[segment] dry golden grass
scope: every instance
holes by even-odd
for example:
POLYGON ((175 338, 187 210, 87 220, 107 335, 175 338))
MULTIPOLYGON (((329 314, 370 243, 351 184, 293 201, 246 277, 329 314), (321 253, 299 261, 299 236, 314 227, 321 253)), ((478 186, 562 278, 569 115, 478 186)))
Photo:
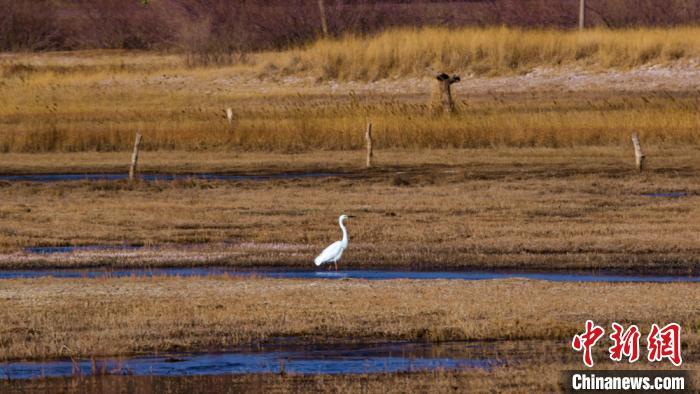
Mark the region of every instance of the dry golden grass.
MULTIPOLYGON (((254 53, 243 57, 236 69, 256 69, 264 73, 295 74, 310 74, 319 78, 349 80, 374 80, 394 77, 423 76, 428 69, 498 75, 526 72, 538 67, 576 66, 586 68, 629 68, 638 66, 666 64, 670 62, 696 60, 700 55, 700 27, 605 29, 588 29, 584 32, 552 29, 527 29, 503 27, 476 28, 472 27, 455 29, 451 28, 428 27, 392 29, 373 36, 347 35, 341 38, 323 39, 301 48, 275 52, 254 53)), ((42 54, 6 55, 0 59, 0 69, 4 76, 20 75, 25 76, 38 72, 57 74, 86 73, 90 75, 103 72, 124 73, 138 71, 159 71, 185 68, 188 60, 176 55, 162 55, 136 51, 76 51, 42 54), (111 56, 119 56, 116 62, 111 56)))
POLYGON ((120 393, 126 385, 137 392, 179 393, 186 392, 205 392, 228 393, 253 392, 288 393, 311 392, 356 393, 436 393, 461 391, 472 392, 558 392, 558 383, 555 373, 547 371, 543 368, 533 368, 528 370, 503 368, 490 373, 478 372, 450 372, 325 376, 269 375, 170 377, 128 377, 106 376, 68 379, 46 379, 27 381, 0 382, 0 387, 5 393, 48 392, 77 393, 87 392, 120 393), (544 376, 536 374, 546 372, 544 376))
POLYGON ((553 67, 573 64, 591 67, 631 67, 648 64, 657 64, 682 59, 697 58, 700 54, 700 27, 661 29, 630 29, 616 30, 594 29, 583 32, 552 30, 527 30, 503 27, 499 28, 470 28, 454 29, 442 28, 400 29, 386 32, 370 38, 349 36, 335 40, 322 40, 306 48, 288 53, 286 61, 276 63, 278 67, 291 70, 300 69, 312 69, 324 78, 361 80, 413 75, 422 75, 429 69, 448 71, 467 71, 497 75, 508 73, 528 71, 535 67, 548 66, 553 67))
MULTIPOLYGON (((159 151, 142 151, 139 156, 139 171, 143 173, 208 173, 267 174, 315 172, 358 172, 364 170, 363 152, 341 151, 319 151, 296 154, 283 154, 263 152, 232 152, 218 151, 206 152, 174 151, 163 150, 159 151)), ((13 153, 0 154, 0 166, 3 174, 83 173, 127 173, 131 157, 131 152, 88 152, 13 153)), ((410 153, 396 150, 381 151, 382 159, 396 165, 426 165, 442 163, 451 164, 464 163, 464 157, 459 150, 433 150, 422 153, 410 153)))
POLYGON ((558 391, 557 374, 544 368, 520 369, 507 369, 503 368, 487 373, 477 371, 391 374, 310 376, 292 375, 285 376, 271 375, 168 377, 128 377, 106 376, 68 379, 48 379, 6 382, 0 381, 0 388, 5 393, 47 392, 78 393, 89 392, 112 393, 121 393, 126 386, 137 392, 150 393, 214 392, 219 393, 263 392, 276 393, 320 392, 343 393, 388 393, 499 392, 551 392, 558 391))
POLYGON ((698 144, 700 94, 695 84, 697 67, 677 61, 674 67, 649 71, 654 75, 639 88, 636 73, 616 75, 612 79, 632 80, 614 87, 593 87, 599 82, 595 76, 586 76, 568 63, 582 52, 587 54, 575 64, 600 64, 602 68, 662 62, 678 47, 682 58, 697 58, 695 29, 686 29, 575 33, 494 29, 458 31, 440 47, 439 53, 425 49, 451 32, 439 29, 422 32, 402 31, 388 33, 367 41, 348 37, 345 41, 323 41, 308 49, 277 54, 258 54, 250 64, 206 69, 183 69, 176 57, 144 53, 104 52, 33 55, 8 55, 0 58, 0 66, 7 76, 0 84, 0 152, 109 151, 130 149, 137 130, 144 134, 144 150, 252 151, 288 152, 357 149, 362 146, 365 121, 373 120, 377 147, 386 148, 551 147, 618 145, 626 143, 630 130, 638 131, 646 141, 671 145, 698 144), (523 66, 563 66, 529 77, 510 76, 494 88, 491 78, 470 79, 454 86, 460 109, 458 116, 435 116, 428 104, 431 79, 417 71, 429 64, 437 68, 465 72, 475 55, 484 52, 482 61, 497 67, 523 50, 523 66), (314 82, 319 71, 307 70, 310 66, 327 68, 330 61, 340 69, 329 73, 348 79, 398 74, 402 78, 374 84, 360 83, 314 82), (264 65, 299 58, 300 70, 264 65), (572 82, 585 78, 591 88, 570 92, 572 82), (226 106, 234 109, 236 120, 230 127, 222 114, 226 106), (558 73, 565 77, 553 87, 547 78, 558 73), (674 88, 666 88, 658 81, 675 78, 674 88), (416 45, 399 45, 400 51, 390 51, 399 39, 416 45), (427 78, 405 78, 416 73, 427 78), (533 45, 521 45, 521 40, 532 41, 533 45), (635 85, 637 93, 628 92, 635 85))
MULTIPOLYGON (((38 266, 127 266, 196 264, 308 266, 320 248, 339 237, 336 219, 341 212, 359 216, 348 223, 351 243, 343 259, 342 266, 452 267, 537 269, 606 268, 691 272, 697 268, 700 239, 700 211, 698 207, 700 160, 695 148, 665 150, 647 146, 649 170, 641 176, 634 171, 631 149, 600 149, 454 150, 411 152, 377 152, 377 169, 362 170, 362 153, 332 152, 332 164, 325 152, 288 156, 248 154, 228 158, 225 154, 189 156, 183 153, 144 155, 143 163, 151 169, 167 169, 179 171, 231 168, 244 173, 269 169, 342 171, 351 176, 340 178, 223 182, 189 181, 144 183, 131 186, 123 182, 73 182, 53 184, 5 183, 0 190, 0 218, 0 247, 6 254, 0 260, 3 268, 38 266), (29 246, 106 244, 172 245, 152 251, 113 254, 40 257, 16 253, 29 246), (685 198, 649 198, 640 194, 673 191, 688 193, 685 198), (177 244, 200 243, 200 248, 178 254, 177 244)), ((67 166, 78 171, 115 166, 124 155, 108 154, 106 159, 95 153, 77 156, 85 161, 71 165, 71 155, 10 155, 12 169, 49 171, 67 166)))
MULTIPOLYGON (((561 340, 561 349, 567 348, 571 337, 581 330, 586 319, 609 325, 611 321, 634 323, 646 328, 653 322, 676 322, 682 325, 684 353, 691 363, 700 346, 699 329, 700 286, 693 284, 577 284, 521 280, 445 281, 279 280, 223 277, 171 278, 139 278, 5 280, 0 289, 0 359, 42 359, 67 356, 86 357, 172 351, 198 351, 219 349, 281 337, 303 338, 307 341, 360 341, 412 340, 431 341, 460 340, 561 340)), ((597 358, 603 359, 605 348, 596 349, 597 358)))

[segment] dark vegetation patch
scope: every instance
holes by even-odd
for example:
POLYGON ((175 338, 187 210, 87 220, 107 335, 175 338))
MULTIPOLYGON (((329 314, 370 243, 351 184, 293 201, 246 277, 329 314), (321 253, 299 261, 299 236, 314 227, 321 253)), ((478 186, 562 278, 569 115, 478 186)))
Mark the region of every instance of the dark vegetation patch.
MULTIPOLYGON (((34 0, 30 1, 0 0, 0 51, 99 49, 184 49, 193 55, 191 59, 216 63, 246 60, 245 53, 252 50, 277 49, 307 43, 319 37, 321 31, 319 6, 316 0, 257 0, 232 2, 228 0, 76 0, 72 1, 34 0)), ((576 26, 578 14, 578 0, 547 0, 537 1, 501 0, 427 1, 325 0, 329 34, 335 36, 350 33, 368 34, 399 26, 509 26, 570 28, 576 26)), ((692 25, 700 21, 700 3, 692 0, 588 0, 587 5, 587 25, 609 27, 692 25)), ((672 56, 683 57, 684 53, 676 51, 672 56)))

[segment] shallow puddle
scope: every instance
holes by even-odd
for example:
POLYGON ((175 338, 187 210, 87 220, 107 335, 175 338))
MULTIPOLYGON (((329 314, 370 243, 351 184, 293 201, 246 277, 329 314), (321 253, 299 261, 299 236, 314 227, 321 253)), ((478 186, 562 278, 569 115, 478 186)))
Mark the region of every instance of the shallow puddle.
POLYGON ((688 197, 689 195, 688 193, 682 192, 668 192, 664 193, 645 193, 640 195, 644 197, 663 198, 677 198, 688 197))
POLYGON ((184 277, 221 275, 293 279, 326 280, 358 279, 373 280, 395 280, 399 279, 420 280, 476 280, 522 278, 560 282, 700 282, 700 276, 690 275, 665 276, 661 275, 632 275, 604 272, 583 273, 551 272, 477 271, 411 271, 389 270, 342 270, 338 271, 278 269, 250 269, 219 267, 187 267, 183 268, 76 269, 0 270, 0 279, 36 278, 43 277, 70 278, 131 277, 176 276, 184 277))
POLYGON ((320 374, 350 374, 402 372, 424 370, 488 369, 499 364, 497 360, 484 355, 480 345, 461 343, 446 343, 436 344, 407 342, 375 345, 345 345, 267 346, 260 349, 221 353, 175 354, 116 359, 40 361, 32 362, 0 363, 0 379, 26 379, 30 378, 87 375, 98 373, 167 376, 269 373, 320 374))
POLYGON ((25 248, 24 251, 31 254, 47 254, 70 253, 88 251, 121 251, 138 250, 143 248, 143 246, 137 245, 87 245, 83 246, 54 246, 32 247, 25 248))
MULTIPOLYGON (((309 178, 332 177, 343 176, 339 173, 335 173, 314 172, 312 173, 285 173, 265 175, 228 174, 224 173, 202 173, 180 174, 158 173, 145 173, 139 174, 139 179, 147 181, 168 181, 193 179, 202 180, 211 180, 232 181, 251 180, 262 181, 278 179, 290 179, 309 178)), ((79 174, 53 173, 51 174, 2 175, 0 175, 0 181, 17 182, 50 182, 73 181, 111 181, 124 180, 128 179, 128 173, 95 173, 79 174)))

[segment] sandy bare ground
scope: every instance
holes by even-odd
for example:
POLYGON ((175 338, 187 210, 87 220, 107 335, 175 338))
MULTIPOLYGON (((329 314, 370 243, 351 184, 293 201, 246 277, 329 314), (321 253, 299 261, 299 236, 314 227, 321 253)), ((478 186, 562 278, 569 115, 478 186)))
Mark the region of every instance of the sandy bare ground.
MULTIPOLYGON (((453 85, 454 92, 460 97, 466 97, 499 93, 525 93, 549 91, 583 92, 598 91, 621 91, 633 93, 662 90, 667 91, 697 91, 700 87, 700 66, 695 62, 679 64, 644 66, 629 70, 605 70, 595 71, 578 68, 565 67, 561 68, 539 68, 522 75, 492 77, 476 76, 472 74, 461 74, 462 82, 453 85)), ((214 78, 208 81, 199 79, 195 76, 165 77, 155 75, 145 80, 146 84, 163 87, 169 85, 176 89, 186 86, 200 90, 202 94, 211 94, 220 91, 222 87, 235 89, 236 94, 243 96, 256 94, 273 95, 346 95, 352 93, 368 95, 407 96, 425 96, 429 94, 434 85, 434 77, 426 72, 426 76, 421 78, 405 77, 368 82, 362 81, 319 81, 316 77, 290 76, 271 77, 238 72, 238 75, 214 78)), ((117 79, 108 83, 112 84, 119 83, 117 79)))
MULTIPOLYGON (((586 92, 597 91, 601 92, 620 91, 636 94, 651 91, 692 91, 700 89, 700 67, 694 62, 683 64, 646 66, 628 70, 616 70, 594 71, 577 68, 539 68, 522 75, 494 77, 485 77, 466 74, 461 76, 462 82, 453 85, 454 92, 460 97, 467 97, 499 93, 529 93, 546 91, 561 92, 586 92)), ((263 84, 277 82, 280 86, 293 87, 309 93, 344 94, 352 93, 398 95, 404 94, 415 95, 427 95, 434 86, 434 77, 427 75, 423 78, 406 78, 388 79, 372 82, 356 82, 316 81, 311 78, 288 77, 277 80, 262 80, 263 84)), ((242 81, 228 81, 231 87, 248 84, 242 81)), ((274 86, 266 87, 266 91, 274 92, 274 86)), ((226 83, 225 79, 216 82, 226 83)))
MULTIPOLYGON (((426 70, 426 75, 420 78, 410 77, 392 78, 369 82, 359 81, 321 81, 312 76, 290 75, 270 71, 260 72, 244 66, 223 67, 199 71, 181 72, 181 57, 143 53, 133 56, 116 51, 92 52, 75 51, 44 54, 0 54, 0 66, 21 63, 40 68, 60 67, 64 70, 81 67, 88 70, 93 67, 96 71, 112 66, 121 65, 144 71, 162 69, 161 73, 155 72, 137 81, 118 74, 102 82, 103 86, 113 86, 125 83, 147 86, 168 85, 177 90, 183 86, 206 93, 213 93, 225 88, 234 88, 239 95, 289 93, 289 88, 300 94, 347 94, 351 92, 385 94, 425 94, 431 91, 434 76, 426 70)), ((698 59, 691 58, 662 64, 640 66, 632 69, 600 69, 571 66, 551 67, 537 67, 524 74, 495 77, 479 76, 466 72, 461 72, 462 81, 453 87, 460 95, 487 94, 493 92, 528 92, 542 90, 561 90, 580 91, 599 90, 644 91, 664 90, 673 91, 692 91, 700 88, 700 63, 698 59)))

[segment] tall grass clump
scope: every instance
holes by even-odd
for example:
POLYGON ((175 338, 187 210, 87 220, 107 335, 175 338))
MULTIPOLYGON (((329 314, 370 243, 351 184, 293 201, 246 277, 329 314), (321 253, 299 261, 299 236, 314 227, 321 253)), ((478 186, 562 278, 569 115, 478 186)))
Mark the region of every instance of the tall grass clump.
POLYGON ((187 102, 179 102, 174 110, 161 110, 155 106, 165 104, 140 102, 140 106, 126 109, 120 112, 99 110, 85 112, 59 109, 57 113, 25 116, 17 113, 8 116, 8 123, 0 126, 0 152, 101 151, 127 151, 132 148, 134 135, 139 130, 144 136, 143 148, 147 150, 217 150, 295 152, 322 150, 355 150, 364 147, 363 127, 369 117, 375 125, 377 146, 381 148, 416 149, 433 148, 536 147, 619 146, 629 144, 630 131, 639 132, 646 143, 672 145, 700 143, 697 131, 700 127, 700 118, 695 107, 699 95, 675 98, 648 94, 642 98, 630 100, 625 97, 611 97, 598 103, 588 103, 586 98, 567 104, 553 104, 543 98, 527 105, 496 101, 469 105, 460 101, 460 112, 453 116, 436 116, 427 104, 372 102, 359 106, 348 103, 326 106, 306 105, 302 99, 297 103, 280 103, 254 108, 241 103, 235 124, 231 128, 219 113, 186 108, 187 102))
MULTIPOLYGON (((300 151, 361 149, 364 145, 363 128, 369 118, 373 121, 378 148, 558 147, 629 144, 630 131, 638 132, 646 144, 700 144, 700 92, 683 80, 700 55, 700 27, 665 29, 594 30, 583 32, 497 28, 452 30, 439 28, 396 30, 370 38, 355 36, 320 41, 303 49, 252 54, 244 63, 233 66, 184 67, 179 56, 149 52, 105 51, 41 54, 13 54, 0 58, 0 152, 24 152, 129 151, 136 131, 143 134, 145 150, 216 150, 296 152, 300 151), (341 90, 326 91, 327 84, 314 84, 315 77, 342 80, 370 80, 398 76, 431 76, 428 70, 495 75, 521 73, 536 67, 551 68, 565 66, 557 75, 574 75, 580 70, 627 68, 668 62, 682 66, 677 76, 669 66, 658 81, 672 81, 677 87, 667 89, 644 81, 631 93, 619 82, 589 90, 568 91, 565 85, 551 89, 546 78, 504 78, 505 82, 533 81, 533 90, 524 93, 517 89, 497 95, 482 89, 470 93, 467 83, 454 85, 458 111, 454 116, 437 116, 428 106, 428 80, 381 84, 336 84, 341 90), (234 107, 235 121, 230 125, 222 114, 225 107, 234 107), (274 65, 258 80, 259 70, 274 65)), ((635 72, 620 78, 635 82, 635 72)))
POLYGON ((700 55, 700 28, 690 27, 663 29, 594 29, 583 32, 546 29, 494 28, 469 28, 453 29, 432 27, 421 29, 396 29, 371 37, 350 35, 337 39, 321 40, 305 48, 291 53, 291 59, 306 69, 313 69, 318 76, 325 79, 358 80, 372 80, 400 76, 422 76, 428 70, 457 71, 489 75, 508 74, 526 72, 536 67, 551 67, 565 65, 573 65, 626 68, 649 64, 663 63, 700 55))

